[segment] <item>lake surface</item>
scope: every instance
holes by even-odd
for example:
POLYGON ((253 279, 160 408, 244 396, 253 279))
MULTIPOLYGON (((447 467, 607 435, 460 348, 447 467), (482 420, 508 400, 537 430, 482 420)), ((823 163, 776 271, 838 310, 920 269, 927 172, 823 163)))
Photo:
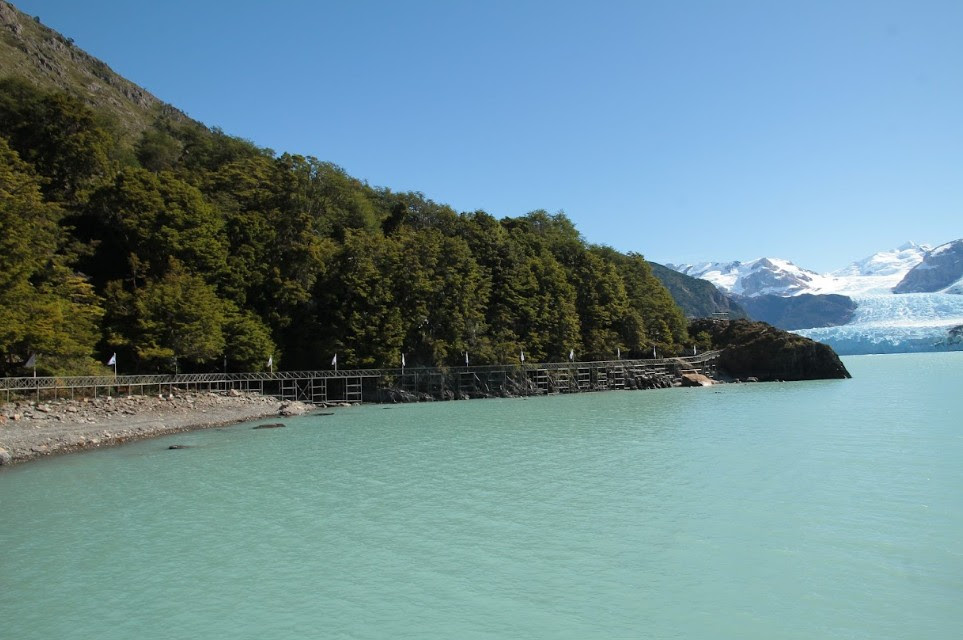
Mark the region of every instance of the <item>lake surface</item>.
POLYGON ((333 415, 288 419, 286 429, 252 430, 249 425, 182 435, 23 465, 0 472, 0 636, 13 639, 252 638, 959 638, 963 624, 963 353, 846 357, 853 380, 763 384, 345 409, 333 415), (166 450, 173 443, 191 445, 189 450, 166 450))

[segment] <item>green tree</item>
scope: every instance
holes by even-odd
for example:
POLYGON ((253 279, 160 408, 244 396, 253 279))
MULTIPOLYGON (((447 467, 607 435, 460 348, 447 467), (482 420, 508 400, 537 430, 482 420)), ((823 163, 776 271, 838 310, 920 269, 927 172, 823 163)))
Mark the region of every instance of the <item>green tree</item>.
POLYGON ((604 359, 613 357, 623 341, 619 331, 624 325, 629 309, 624 284, 615 267, 593 252, 584 250, 574 254, 574 270, 573 275, 576 291, 584 356, 593 359, 604 359))
POLYGON ((446 236, 434 229, 414 230, 395 236, 400 244, 401 262, 395 279, 397 300, 407 321, 405 345, 418 363, 439 365, 462 363, 465 350, 474 355, 473 360, 478 363, 489 362, 493 359, 488 338, 485 311, 490 293, 490 283, 473 257, 467 244, 462 238, 446 236))
POLYGON ((275 363, 280 363, 281 356, 271 337, 269 329, 256 314, 248 310, 229 309, 223 328, 226 345, 225 352, 230 369, 238 371, 256 371, 266 369, 268 358, 273 357, 275 363))
POLYGON ((527 267, 530 271, 532 279, 527 279, 520 293, 530 301, 521 320, 523 328, 519 335, 534 360, 566 360, 571 349, 581 352, 581 329, 577 307, 576 289, 569 281, 564 270, 551 253, 544 251, 530 258, 527 267))
POLYGON ((144 131, 135 148, 135 155, 141 166, 145 169, 154 172, 175 170, 178 164, 184 149, 184 144, 171 133, 168 127, 161 123, 157 123, 152 127, 144 131))
POLYGON ((99 239, 98 251, 92 259, 91 271, 98 274, 100 282, 123 277, 136 287, 149 278, 157 278, 165 273, 172 257, 193 273, 202 274, 209 283, 221 283, 227 278, 227 245, 223 231, 223 219, 198 190, 168 172, 153 174, 142 169, 130 168, 119 173, 113 183, 99 189, 91 196, 84 224, 94 238, 99 239))
MULTIPOLYGON (((402 311, 394 294, 392 277, 396 274, 394 267, 397 261, 396 244, 379 235, 349 230, 336 258, 333 276, 320 293, 322 314, 319 324, 326 339, 318 346, 325 355, 337 352, 342 362, 355 366, 383 366, 395 362, 404 344, 404 325, 402 321, 402 311)), ((319 352, 317 358, 325 357, 319 352)))
POLYGON ((224 303, 219 299, 213 287, 198 276, 190 273, 176 259, 171 259, 167 272, 161 279, 148 282, 133 295, 133 310, 136 315, 136 332, 133 342, 134 352, 144 364, 162 367, 175 358, 191 365, 200 365, 217 359, 224 354, 226 344, 224 334, 226 316, 224 303))
POLYGON ((71 204, 81 199, 82 192, 108 177, 112 170, 112 156, 116 151, 117 143, 102 121, 82 102, 64 93, 44 93, 22 80, 9 78, 0 80, 0 135, 7 138, 11 147, 43 177, 42 191, 47 199, 71 204))
POLYGON ((103 311, 91 287, 84 278, 65 266, 65 258, 57 252, 63 241, 63 234, 57 223, 61 214, 59 207, 42 201, 41 180, 7 143, 5 139, 0 136, 0 352, 3 358, 3 373, 12 373, 34 353, 44 354, 38 364, 38 370, 50 373, 84 372, 91 367, 93 351, 99 336, 99 324, 103 311))

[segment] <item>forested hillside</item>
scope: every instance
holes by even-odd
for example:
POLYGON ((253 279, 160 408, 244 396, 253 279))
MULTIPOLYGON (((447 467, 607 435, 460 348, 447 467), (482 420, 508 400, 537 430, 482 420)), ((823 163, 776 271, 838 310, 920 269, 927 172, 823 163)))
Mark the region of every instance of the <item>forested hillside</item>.
POLYGON ((115 351, 122 371, 157 372, 223 369, 264 369, 269 357, 283 368, 326 367, 335 352, 342 367, 398 366, 404 352, 408 366, 462 364, 466 350, 473 364, 517 361, 522 349, 530 360, 565 359, 573 349, 579 359, 642 355, 655 346, 663 353, 677 352, 689 342, 684 317, 643 257, 588 244, 564 215, 536 211, 520 217, 498 219, 483 211, 459 213, 422 195, 374 188, 315 158, 275 153, 169 112, 156 111, 151 124, 136 136, 112 114, 72 94, 39 86, 32 78, 0 77, 0 350, 4 375, 26 375, 25 362, 35 353, 39 375, 96 372, 115 351))

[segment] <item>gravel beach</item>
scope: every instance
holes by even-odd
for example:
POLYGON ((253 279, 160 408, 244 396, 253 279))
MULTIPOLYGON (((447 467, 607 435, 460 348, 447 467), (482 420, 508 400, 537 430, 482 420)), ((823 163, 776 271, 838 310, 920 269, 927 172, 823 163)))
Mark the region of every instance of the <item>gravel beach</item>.
POLYGON ((313 407, 297 402, 282 402, 272 397, 236 392, 176 392, 159 396, 133 396, 88 398, 77 400, 54 400, 46 402, 10 402, 0 406, 0 465, 13 464, 42 457, 119 444, 135 440, 271 417, 298 415, 308 412, 313 407))

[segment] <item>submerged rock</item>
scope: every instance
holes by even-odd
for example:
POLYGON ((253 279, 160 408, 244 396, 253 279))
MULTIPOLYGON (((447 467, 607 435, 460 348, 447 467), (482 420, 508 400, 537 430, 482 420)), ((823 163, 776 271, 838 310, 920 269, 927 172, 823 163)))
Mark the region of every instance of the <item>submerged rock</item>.
POLYGON ((282 423, 266 423, 268 424, 263 424, 253 427, 253 429, 267 429, 280 428, 284 428, 286 425, 282 423))

